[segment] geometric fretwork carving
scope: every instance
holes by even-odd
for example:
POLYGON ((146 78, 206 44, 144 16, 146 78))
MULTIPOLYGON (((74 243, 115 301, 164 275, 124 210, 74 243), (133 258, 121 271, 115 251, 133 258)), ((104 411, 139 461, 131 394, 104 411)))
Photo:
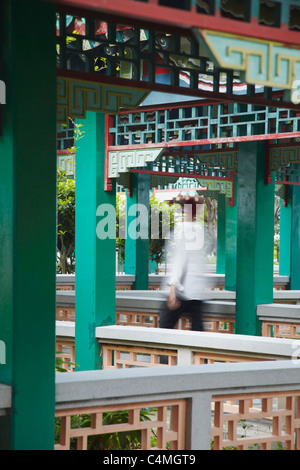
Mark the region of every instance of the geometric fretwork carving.
POLYGON ((120 175, 118 174, 127 172, 129 168, 141 167, 145 166, 147 162, 153 162, 159 155, 163 149, 153 149, 149 148, 145 149, 141 148, 142 149, 127 150, 123 150, 109 151, 108 156, 109 161, 108 168, 108 178, 116 178, 120 175))
POLYGON ((103 112, 103 113, 112 114, 118 113, 121 107, 130 108, 136 108, 145 98, 149 92, 142 89, 137 89, 116 85, 84 80, 74 77, 57 77, 57 123, 67 123, 69 118, 85 118, 86 111, 103 112))
POLYGON ((141 439, 140 450, 149 450, 155 448, 151 438, 153 427, 157 430, 156 437, 155 449, 166 450, 169 445, 170 450, 183 450, 185 446, 186 403, 184 399, 178 399, 176 400, 164 400, 154 402, 118 404, 73 409, 57 410, 56 417, 60 419, 61 426, 59 443, 55 444, 55 449, 64 450, 70 450, 71 444, 73 444, 77 450, 85 450, 92 448, 91 443, 88 437, 93 437, 93 444, 95 449, 101 448, 102 436, 108 434, 137 431, 141 431, 141 439), (128 420, 123 422, 117 422, 111 423, 104 420, 105 413, 119 412, 128 413, 128 420), (87 427, 80 426, 81 420, 77 419, 75 424, 71 418, 75 415, 85 415, 85 421, 89 420, 91 424, 87 427), (153 414, 152 419, 146 420, 141 420, 141 412, 147 408, 153 414))
POLYGON ((291 163, 300 163, 300 149, 299 145, 294 147, 275 147, 270 149, 270 156, 269 171, 277 171, 283 167, 287 167, 291 163))
POLYGON ((299 391, 288 391, 284 392, 273 392, 232 395, 213 397, 214 420, 212 428, 213 450, 229 449, 246 450, 254 449, 269 450, 276 449, 280 444, 282 449, 289 450, 299 450, 299 435, 300 431, 299 408, 299 391), (260 420, 265 422, 264 430, 255 434, 255 427, 260 420))
POLYGON ((292 91, 293 82, 299 74, 300 70, 300 48, 296 45, 290 45, 287 47, 284 43, 263 40, 258 38, 253 38, 240 35, 223 33, 218 31, 206 30, 200 30, 201 36, 198 33, 198 38, 202 37, 212 56, 215 62, 221 67, 242 72, 242 78, 249 84, 281 88, 292 91))
POLYGON ((233 194, 233 182, 232 180, 224 179, 220 178, 219 180, 215 179, 205 179, 197 178, 197 180, 200 184, 201 186, 206 187, 207 187, 208 190, 213 191, 217 191, 221 193, 221 194, 225 194, 227 198, 231 198, 233 194))

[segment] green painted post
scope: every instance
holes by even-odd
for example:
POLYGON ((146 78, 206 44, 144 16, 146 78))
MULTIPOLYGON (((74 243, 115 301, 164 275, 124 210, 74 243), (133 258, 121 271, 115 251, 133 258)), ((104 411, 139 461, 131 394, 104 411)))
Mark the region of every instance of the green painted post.
POLYGON ((5 343, 5 363, 0 365, 0 383, 12 385, 12 407, 10 419, 0 419, 0 436, 6 435, 5 441, 1 440, 0 447, 15 450, 52 450, 54 445, 55 377, 56 244, 56 89, 55 4, 33 0, 30 5, 22 0, 2 0, 0 4, 0 37, 1 79, 6 83, 6 105, 1 105, 0 174, 0 339, 5 343))
POLYGON ((150 175, 142 173, 133 173, 132 178, 131 195, 126 198, 126 224, 125 257, 124 270, 126 274, 130 274, 135 275, 135 280, 134 289, 139 290, 148 290, 149 256, 149 199, 150 175))
POLYGON ((76 121, 84 135, 76 144, 76 187, 75 244, 76 260, 75 323, 75 361, 78 366, 78 370, 90 370, 101 368, 101 363, 98 344, 95 339, 95 326, 115 324, 116 262, 116 221, 115 217, 116 205, 116 199, 115 184, 112 191, 104 192, 104 171, 105 115, 100 113, 86 112, 86 119, 76 121))
POLYGON ((291 256, 290 279, 290 290, 300 290, 300 271, 299 267, 300 251, 300 193, 300 186, 294 185, 292 189, 292 216, 291 239, 291 256))
POLYGON ((288 192, 287 199, 287 204, 285 207, 281 199, 280 216, 280 231, 279 254, 279 274, 285 276, 290 276, 291 260, 291 246, 292 210, 291 188, 287 188, 288 192))
MULTIPOLYGON (((235 204, 231 207, 227 200, 226 207, 226 243, 225 266, 225 289, 231 291, 236 291, 236 285, 237 253, 237 193, 235 196, 235 204)), ((236 177, 235 188, 238 188, 237 181, 237 175, 236 177)))
POLYGON ((274 197, 275 189, 274 178, 271 184, 265 185, 264 181, 265 171, 265 160, 266 148, 264 142, 253 142, 239 144, 238 208, 237 237, 237 277, 236 300, 236 333, 240 334, 255 335, 261 335, 261 325, 257 318, 256 309, 258 304, 273 303, 273 255, 274 233, 274 197))
POLYGON ((218 204, 217 209, 217 218, 218 216, 217 223, 217 248, 216 271, 217 274, 225 274, 225 243, 226 237, 225 239, 226 223, 226 200, 224 194, 219 194, 217 204, 218 204))

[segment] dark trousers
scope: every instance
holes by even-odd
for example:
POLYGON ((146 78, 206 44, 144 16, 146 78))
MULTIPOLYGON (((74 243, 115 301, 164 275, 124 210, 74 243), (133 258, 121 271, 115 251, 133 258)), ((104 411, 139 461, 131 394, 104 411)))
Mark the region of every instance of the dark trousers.
POLYGON ((202 312, 202 308, 203 302, 200 300, 181 300, 181 304, 179 308, 175 310, 170 310, 168 307, 166 302, 161 306, 159 314, 159 327, 173 329, 181 316, 187 316, 191 318, 192 326, 192 330, 197 331, 203 331, 202 312))

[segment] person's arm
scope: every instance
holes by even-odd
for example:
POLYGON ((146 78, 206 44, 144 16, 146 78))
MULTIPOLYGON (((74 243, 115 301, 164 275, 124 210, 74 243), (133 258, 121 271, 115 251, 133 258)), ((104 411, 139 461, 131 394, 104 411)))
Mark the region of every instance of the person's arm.
POLYGON ((177 299, 176 295, 176 291, 183 291, 183 286, 181 283, 183 275, 185 263, 185 253, 182 247, 181 240, 178 240, 174 249, 173 252, 172 270, 171 275, 169 282, 170 290, 169 296, 167 301, 168 309, 173 310, 178 309, 181 304, 181 302, 177 299))
POLYGON ((177 298, 176 295, 176 285, 171 283, 169 296, 167 301, 167 305, 170 310, 174 310, 180 307, 181 303, 177 298))

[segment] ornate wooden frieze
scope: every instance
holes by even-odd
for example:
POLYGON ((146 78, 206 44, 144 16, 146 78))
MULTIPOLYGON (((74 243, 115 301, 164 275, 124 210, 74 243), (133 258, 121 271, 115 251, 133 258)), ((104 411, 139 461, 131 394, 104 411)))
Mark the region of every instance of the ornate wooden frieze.
POLYGON ((231 149, 226 150, 222 149, 222 151, 217 151, 214 153, 208 153, 196 154, 196 158, 198 159, 201 164, 206 166, 209 168, 221 168, 227 171, 231 171, 238 172, 238 151, 231 149))
POLYGON ((145 166, 149 162, 154 162, 159 155, 163 149, 144 149, 141 147, 140 149, 130 150, 124 150, 108 151, 108 178, 117 178, 120 173, 125 173, 131 168, 141 168, 145 166))
POLYGON ((83 79, 60 76, 57 79, 57 123, 67 123, 70 118, 85 118, 86 111, 102 112, 108 114, 118 113, 121 108, 137 108, 145 98, 149 92, 145 90, 98 82, 87 81, 83 79))
POLYGON ((289 146, 284 147, 276 147, 270 148, 269 171, 276 172, 283 168, 287 167, 291 164, 298 163, 300 162, 300 146, 294 146, 296 147, 289 146))
POLYGON ((293 91, 294 83, 296 79, 300 76, 300 49, 299 44, 286 46, 284 43, 264 40, 240 35, 222 33, 218 31, 206 30, 200 30, 198 36, 203 38, 206 45, 211 56, 218 66, 228 69, 241 72, 241 79, 246 81, 246 83, 256 85, 262 85, 266 87, 275 87, 287 90, 289 92, 293 91))
POLYGON ((161 147, 171 148, 176 146, 217 145, 242 141, 277 139, 300 135, 300 120, 296 111, 288 109, 278 109, 266 107, 260 107, 248 104, 228 103, 223 103, 207 105, 193 103, 189 106, 180 106, 152 111, 142 110, 129 113, 123 113, 114 117, 113 124, 109 129, 113 144, 118 146, 149 145, 157 144, 161 147))
MULTIPOLYGON (((278 0, 274 1, 266 0, 137 0, 120 0, 96 2, 92 0, 85 0, 86 7, 97 10, 97 21, 94 30, 97 35, 106 33, 106 25, 104 21, 99 20, 100 10, 111 18, 115 15, 134 19, 141 23, 146 22, 157 23, 161 28, 162 24, 186 29, 193 27, 212 29, 216 29, 220 31, 236 33, 241 31, 245 34, 270 40, 274 40, 283 35, 287 43, 298 43, 300 25, 299 8, 299 0, 278 0)), ((78 20, 78 29, 82 31, 84 25, 80 17, 78 20)), ((65 0, 61 3, 68 4, 77 3, 70 0, 65 0)), ((93 32, 93 28, 88 29, 93 32)))
POLYGON ((197 180, 202 187, 206 187, 209 191, 217 191, 222 194, 224 194, 228 198, 232 198, 233 194, 234 184, 233 186, 233 181, 228 179, 203 179, 199 178, 197 180))
POLYGON ((162 175, 161 174, 157 175, 153 173, 150 177, 150 189, 155 188, 167 188, 171 186, 169 185, 175 184, 178 179, 178 176, 174 177, 167 175, 166 176, 162 175))
MULTIPOLYGON (((261 0, 188 0, 161 4, 160 0, 138 1, 119 0, 117 16, 121 17, 126 4, 126 24, 110 14, 103 19, 101 11, 108 13, 117 2, 103 2, 98 11, 85 15, 83 11, 69 10, 58 8, 56 25, 57 29, 56 39, 57 63, 60 76, 64 70, 74 71, 95 76, 95 80, 101 81, 104 77, 113 79, 116 84, 125 85, 129 78, 135 86, 170 93, 180 93, 191 96, 216 99, 234 102, 245 102, 265 105, 284 106, 295 108, 294 103, 286 101, 282 92, 279 98, 272 95, 272 89, 268 87, 268 93, 262 96, 262 85, 254 87, 248 82, 227 63, 221 67, 215 59, 212 61, 199 38, 199 32, 206 28, 243 35, 273 44, 282 33, 281 28, 286 31, 287 24, 271 24, 272 28, 262 28, 258 21, 269 21, 268 15, 262 14, 261 0), (148 7, 158 15, 151 20, 152 24, 150 28, 147 18, 148 7), (144 18, 139 21, 142 8, 144 18), (168 28, 167 24, 173 24, 173 29, 168 28), (189 26, 183 26, 186 20, 189 26)), ((281 51, 287 58, 281 57, 282 73, 285 74, 286 63, 294 60, 293 44, 299 44, 298 21, 290 25, 293 30, 285 34, 284 38, 287 45, 281 51)), ((282 0, 282 20, 292 15, 286 14, 285 4, 282 0)), ((297 0, 293 11, 297 11, 297 0)), ((262 81, 266 88, 268 82, 262 81)), ((290 0, 286 0, 291 8, 290 0)), ((298 16, 293 14, 294 20, 298 16)))

